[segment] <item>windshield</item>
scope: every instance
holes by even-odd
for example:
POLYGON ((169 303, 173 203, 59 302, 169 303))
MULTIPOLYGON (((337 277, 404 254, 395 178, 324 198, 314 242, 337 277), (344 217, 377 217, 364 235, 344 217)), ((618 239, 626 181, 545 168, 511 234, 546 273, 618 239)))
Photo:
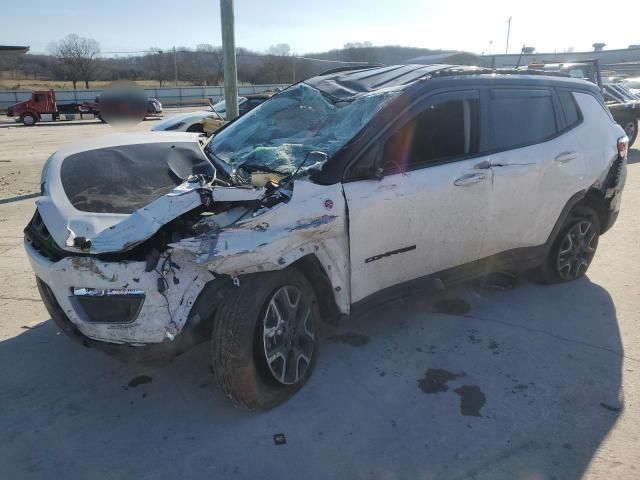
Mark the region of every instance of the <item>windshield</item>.
MULTIPOLYGON (((310 151, 320 150, 330 157, 351 139, 396 92, 387 90, 358 95, 346 101, 337 101, 324 94, 319 90, 304 83, 300 83, 284 91, 245 115, 215 136, 208 149, 219 159, 237 167, 244 165, 252 170, 292 174, 310 151)), ((322 164, 318 162, 300 169, 301 173, 320 168, 322 164)))

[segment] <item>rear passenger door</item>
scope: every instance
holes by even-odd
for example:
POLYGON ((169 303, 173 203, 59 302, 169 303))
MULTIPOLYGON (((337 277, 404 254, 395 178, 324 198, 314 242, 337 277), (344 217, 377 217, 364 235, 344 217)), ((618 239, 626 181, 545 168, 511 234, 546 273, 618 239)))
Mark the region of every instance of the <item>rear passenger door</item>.
POLYGON ((490 224, 486 239, 486 254, 490 255, 522 247, 538 246, 545 243, 567 200, 579 190, 580 176, 584 174, 584 161, 571 134, 567 128, 557 95, 553 88, 504 88, 491 89, 484 91, 491 131, 491 153, 490 163, 493 174, 493 193, 488 215, 490 224))

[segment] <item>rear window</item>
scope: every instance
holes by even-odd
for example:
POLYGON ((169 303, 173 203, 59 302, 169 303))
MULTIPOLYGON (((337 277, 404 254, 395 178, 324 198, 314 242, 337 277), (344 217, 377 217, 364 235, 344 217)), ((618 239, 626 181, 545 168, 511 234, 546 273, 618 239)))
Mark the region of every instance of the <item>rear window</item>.
POLYGON ((493 145, 494 149, 500 150, 542 142, 556 134, 557 128, 551 93, 547 89, 531 90, 505 89, 491 90, 490 111, 493 135, 493 145))
POLYGON ((560 100, 564 113, 568 128, 570 128, 580 122, 580 114, 576 103, 572 93, 567 90, 559 90, 558 92, 560 100))

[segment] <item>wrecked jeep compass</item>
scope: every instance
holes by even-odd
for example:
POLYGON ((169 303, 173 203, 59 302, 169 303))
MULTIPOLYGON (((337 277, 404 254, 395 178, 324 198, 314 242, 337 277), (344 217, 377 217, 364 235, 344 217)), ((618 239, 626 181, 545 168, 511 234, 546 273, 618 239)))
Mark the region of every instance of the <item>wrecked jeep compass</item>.
POLYGON ((519 72, 436 65, 338 69, 293 85, 205 140, 193 134, 163 133, 107 136, 71 146, 54 153, 45 164, 36 214, 25 230, 25 245, 42 298, 56 324, 72 337, 118 355, 146 358, 174 354, 210 337, 212 367, 219 386, 238 406, 269 409, 287 399, 307 381, 317 360, 319 320, 334 321, 367 302, 418 287, 422 292, 472 278, 489 269, 528 269, 546 283, 569 281, 584 275, 594 255, 600 237, 616 220, 625 179, 627 139, 609 114, 596 86, 580 80, 519 72))

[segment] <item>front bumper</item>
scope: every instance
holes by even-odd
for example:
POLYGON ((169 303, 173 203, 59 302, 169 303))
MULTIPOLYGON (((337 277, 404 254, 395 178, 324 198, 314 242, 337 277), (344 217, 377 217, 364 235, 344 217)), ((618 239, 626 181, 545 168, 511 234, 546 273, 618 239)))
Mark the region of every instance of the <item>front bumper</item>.
POLYGON ((58 324, 65 323, 65 318, 81 335, 96 341, 135 346, 173 342, 186 324, 191 308, 204 287, 214 277, 207 270, 193 263, 188 255, 174 255, 169 262, 160 261, 154 270, 146 272, 146 263, 139 261, 106 262, 92 257, 77 256, 65 257, 58 261, 51 261, 42 254, 26 239, 24 245, 31 265, 38 279, 42 283, 41 294, 51 315, 65 316, 61 320, 54 318, 58 324), (133 320, 100 322, 90 319, 73 294, 73 288, 114 289, 134 289, 144 291, 145 298, 133 320), (159 273, 163 262, 171 267, 163 273, 159 273), (43 294, 48 289, 51 299, 43 294), (164 285, 163 291, 159 292, 160 285, 164 285))

